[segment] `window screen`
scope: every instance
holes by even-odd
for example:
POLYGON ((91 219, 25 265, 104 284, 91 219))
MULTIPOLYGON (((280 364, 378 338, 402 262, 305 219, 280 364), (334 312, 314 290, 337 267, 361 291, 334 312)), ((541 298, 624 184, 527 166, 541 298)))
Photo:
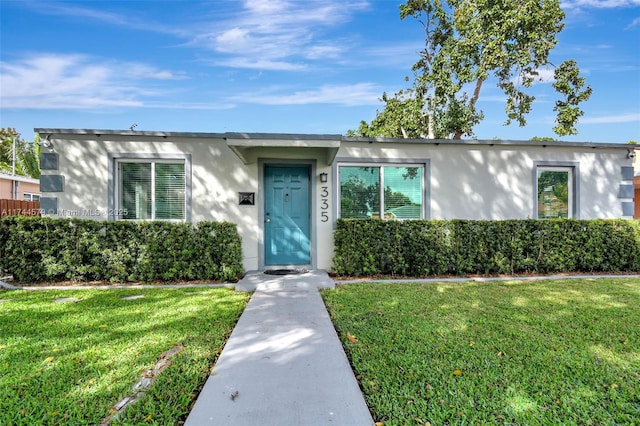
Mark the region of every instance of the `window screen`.
POLYGON ((120 202, 119 207, 122 212, 121 219, 138 220, 185 220, 185 168, 183 163, 157 162, 130 162, 120 161, 119 166, 119 174, 120 202))
POLYGON ((385 217, 401 219, 420 219, 422 216, 422 167, 399 167, 383 166, 384 188, 384 211, 385 217))
POLYGON ((152 184, 150 163, 121 163, 120 174, 121 202, 121 207, 124 212, 122 219, 136 219, 138 220, 151 219, 151 190, 152 184))
POLYGON ((184 219, 185 193, 185 181, 184 164, 179 164, 157 163, 155 166, 155 219, 176 219, 180 220, 184 219))

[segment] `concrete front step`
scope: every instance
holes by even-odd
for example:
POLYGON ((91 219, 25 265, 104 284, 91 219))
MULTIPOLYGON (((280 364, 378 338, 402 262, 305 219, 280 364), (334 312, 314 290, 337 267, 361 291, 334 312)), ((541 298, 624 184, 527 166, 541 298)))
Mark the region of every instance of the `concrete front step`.
POLYGON ((243 278, 235 285, 236 290, 249 292, 259 290, 264 291, 275 290, 298 289, 305 290, 323 288, 335 288, 335 283, 328 275, 326 271, 320 270, 313 270, 303 273, 296 273, 285 275, 269 275, 262 271, 253 271, 247 272, 243 278))

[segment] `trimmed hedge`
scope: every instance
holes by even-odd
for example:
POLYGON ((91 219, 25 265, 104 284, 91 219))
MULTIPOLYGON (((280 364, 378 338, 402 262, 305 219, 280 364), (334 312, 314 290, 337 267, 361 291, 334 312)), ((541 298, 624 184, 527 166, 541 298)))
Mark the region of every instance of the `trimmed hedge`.
POLYGON ((377 219, 340 219, 336 226, 333 271, 336 275, 351 276, 391 275, 418 277, 439 275, 556 273, 561 272, 633 272, 640 270, 640 227, 636 221, 624 220, 575 220, 569 219, 547 220, 509 220, 497 221, 475 220, 432 220, 388 221, 377 219))
POLYGON ((71 280, 79 281, 104 280, 111 282, 201 280, 235 280, 243 273, 241 243, 235 224, 223 222, 201 222, 196 224, 161 222, 98 221, 75 219, 37 218, 13 216, 0 219, 0 271, 6 271, 20 282, 58 281, 71 280))

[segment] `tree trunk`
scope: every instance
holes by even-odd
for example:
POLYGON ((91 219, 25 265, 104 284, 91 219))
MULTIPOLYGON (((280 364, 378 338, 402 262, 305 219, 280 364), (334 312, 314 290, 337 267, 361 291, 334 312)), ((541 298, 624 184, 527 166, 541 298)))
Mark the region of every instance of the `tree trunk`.
MULTIPOLYGON (((470 101, 469 105, 470 109, 475 110, 475 105, 479 97, 482 85, 483 85, 484 79, 485 78, 481 78, 477 80, 473 95, 473 96, 470 101)), ((462 138, 463 130, 459 129, 455 131, 453 138, 455 140, 459 140, 462 138)))

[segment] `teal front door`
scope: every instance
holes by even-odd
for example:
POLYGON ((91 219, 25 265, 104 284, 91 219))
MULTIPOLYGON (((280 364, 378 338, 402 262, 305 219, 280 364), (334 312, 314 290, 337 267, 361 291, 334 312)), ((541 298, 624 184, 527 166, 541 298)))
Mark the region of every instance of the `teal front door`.
POLYGON ((308 166, 277 166, 265 165, 264 172, 264 205, 265 265, 305 265, 310 264, 310 172, 308 166))

